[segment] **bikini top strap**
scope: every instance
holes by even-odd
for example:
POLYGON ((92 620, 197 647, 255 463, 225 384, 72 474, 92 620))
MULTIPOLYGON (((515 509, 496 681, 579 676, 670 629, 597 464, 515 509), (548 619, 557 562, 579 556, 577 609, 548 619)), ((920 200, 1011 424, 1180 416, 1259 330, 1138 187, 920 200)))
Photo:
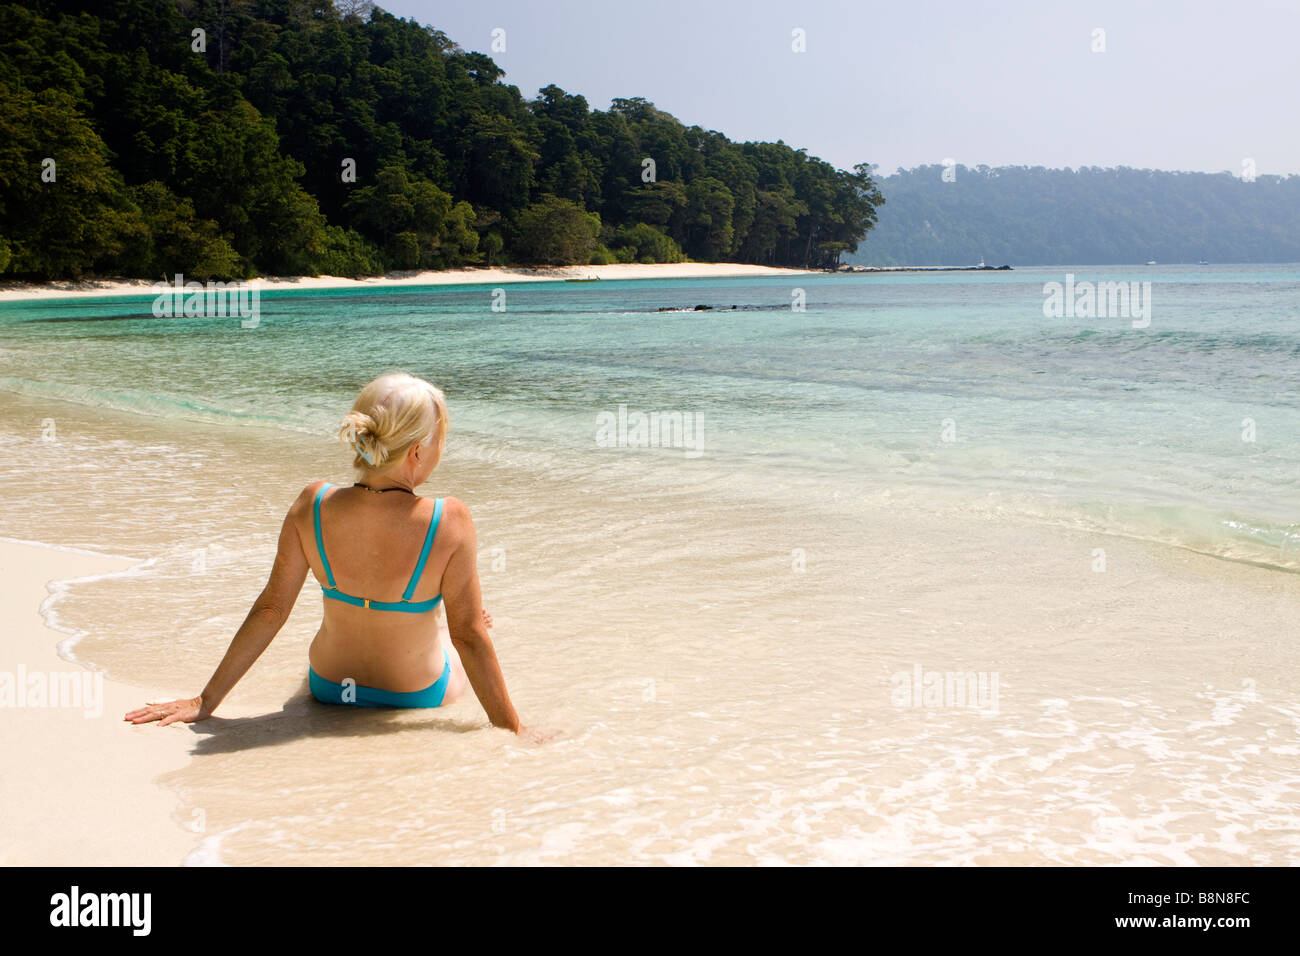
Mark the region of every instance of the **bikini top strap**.
POLYGON ((319 555, 325 571, 329 587, 332 589, 336 587, 332 570, 324 550, 321 523, 321 502, 325 491, 334 485, 325 482, 318 491, 314 501, 314 525, 315 537, 319 555))
POLYGON ((437 497, 433 514, 423 547, 413 574, 402 597, 402 601, 410 601, 421 577, 441 518, 444 499, 437 497))

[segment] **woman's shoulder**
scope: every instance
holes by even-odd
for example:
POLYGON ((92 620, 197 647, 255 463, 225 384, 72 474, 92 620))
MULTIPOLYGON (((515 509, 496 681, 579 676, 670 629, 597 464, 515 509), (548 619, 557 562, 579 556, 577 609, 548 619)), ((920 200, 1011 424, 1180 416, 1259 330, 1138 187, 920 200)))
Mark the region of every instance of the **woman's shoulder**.
POLYGON ((468 507, 461 499, 451 496, 441 496, 440 499, 431 499, 431 501, 441 500, 442 504, 441 513, 439 517, 439 535, 459 537, 467 530, 472 528, 472 521, 468 507))
POLYGON ((441 496, 438 500, 442 500, 442 513, 441 520, 458 522, 470 520, 470 512, 468 506, 460 499, 453 496, 441 496))
POLYGON ((298 496, 297 502, 307 501, 310 504, 321 490, 330 487, 334 484, 324 479, 319 479, 311 482, 302 489, 298 496))
POLYGON ((315 500, 320 490, 331 485, 327 480, 319 479, 308 484, 301 490, 290 508, 291 512, 299 512, 312 508, 315 500))

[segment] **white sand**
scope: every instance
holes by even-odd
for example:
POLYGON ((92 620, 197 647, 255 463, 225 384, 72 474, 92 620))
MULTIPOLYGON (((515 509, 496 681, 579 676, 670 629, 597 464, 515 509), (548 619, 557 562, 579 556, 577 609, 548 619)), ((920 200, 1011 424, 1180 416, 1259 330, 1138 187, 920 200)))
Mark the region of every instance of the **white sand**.
MULTIPOLYGON (((491 268, 394 273, 381 277, 358 279, 329 276, 305 277, 268 277, 251 280, 251 284, 262 292, 290 289, 316 289, 535 282, 593 278, 604 280, 749 277, 820 274, 805 270, 778 268, 747 264, 682 262, 666 264, 618 264, 529 269, 517 268, 491 268)), ((105 279, 26 284, 7 284, 0 287, 0 303, 44 298, 86 298, 148 295, 154 292, 155 282, 141 279, 105 279)))
POLYGON ((0 865, 179 865, 202 836, 183 827, 178 797, 153 784, 158 775, 186 766, 195 737, 185 726, 132 725, 123 721, 124 712, 165 695, 125 685, 58 656, 55 645, 71 636, 47 627, 40 614, 41 603, 51 596, 46 583, 110 573, 132 566, 130 560, 52 548, 0 538, 0 601, 6 625, 0 648, 0 681, 8 682, 11 699, 0 689, 0 748, 5 755, 0 787, 4 819, 0 865), (32 706, 32 681, 52 687, 57 674, 73 675, 83 688, 77 705, 55 706, 32 706), (21 673, 26 690, 14 694, 14 684, 21 673))

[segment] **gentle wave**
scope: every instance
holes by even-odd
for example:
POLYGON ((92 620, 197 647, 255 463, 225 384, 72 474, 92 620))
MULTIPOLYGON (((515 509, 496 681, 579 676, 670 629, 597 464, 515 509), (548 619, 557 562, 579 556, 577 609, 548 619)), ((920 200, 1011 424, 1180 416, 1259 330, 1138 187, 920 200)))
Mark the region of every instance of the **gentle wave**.
POLYGON ((105 408, 128 413, 155 416, 190 422, 236 424, 277 428, 292 432, 311 434, 319 433, 320 429, 287 416, 250 412, 198 400, 188 396, 125 388, 109 388, 84 384, 18 379, 4 376, 0 381, 0 389, 31 398, 47 398, 93 408, 105 408))
POLYGON ((346 290, 263 298, 263 329, 242 336, 222 322, 94 323, 123 313, 120 301, 0 307, 6 335, 0 354, 0 391, 159 419, 326 438, 368 374, 400 366, 444 386, 454 411, 446 467, 503 465, 555 482, 585 481, 610 496, 628 488, 653 497, 657 484, 695 488, 702 494, 771 497, 771 487, 800 488, 811 501, 832 488, 938 487, 971 502, 998 495, 1006 515, 1154 541, 1294 571, 1297 532, 1287 517, 1300 511, 1294 476, 1300 469, 1300 393, 1296 373, 1300 334, 1290 271, 1233 269, 1219 280, 1171 275, 1159 282, 1159 311, 1151 327, 1140 331, 1110 320, 1043 320, 1039 284, 1058 269, 1003 275, 800 277, 809 311, 793 311, 788 280, 568 285, 509 290, 510 311, 494 314, 481 290, 346 290), (703 411, 709 440, 704 457, 688 464, 670 449, 596 449, 593 416, 623 403, 639 410, 703 411), (960 434, 949 446, 939 440, 945 421, 960 434))

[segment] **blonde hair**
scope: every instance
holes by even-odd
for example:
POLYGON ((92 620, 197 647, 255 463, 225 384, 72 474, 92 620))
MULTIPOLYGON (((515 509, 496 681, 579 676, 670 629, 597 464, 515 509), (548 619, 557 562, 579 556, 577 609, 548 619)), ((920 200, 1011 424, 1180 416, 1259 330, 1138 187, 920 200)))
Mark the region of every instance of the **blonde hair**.
POLYGON ((445 397, 442 391, 426 381, 405 373, 388 373, 373 380, 363 388, 340 427, 338 439, 354 451, 353 467, 360 471, 378 472, 401 460, 409 449, 417 443, 432 444, 436 439, 440 452, 445 447, 448 419, 445 397))

